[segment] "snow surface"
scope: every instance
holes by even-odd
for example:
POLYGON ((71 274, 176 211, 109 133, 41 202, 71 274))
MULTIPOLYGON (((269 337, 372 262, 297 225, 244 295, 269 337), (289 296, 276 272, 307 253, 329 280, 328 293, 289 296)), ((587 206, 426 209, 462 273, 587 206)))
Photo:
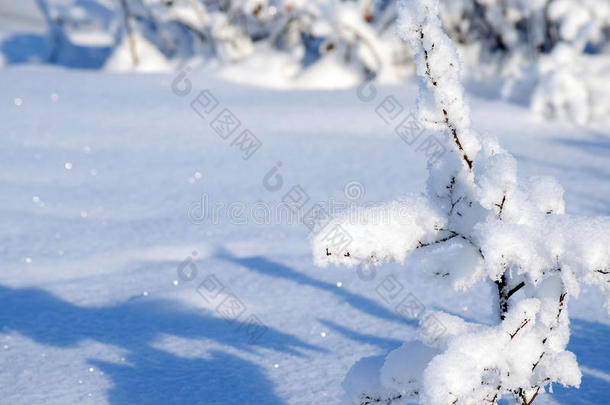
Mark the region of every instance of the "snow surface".
MULTIPOLYGON (((491 291, 484 285, 465 294, 435 289, 397 263, 381 266, 373 277, 360 277, 354 269, 314 267, 306 228, 278 208, 285 193, 299 184, 311 200, 358 206, 396 199, 406 192, 422 190, 426 177, 425 156, 401 140, 375 111, 385 97, 392 95, 408 110, 413 110, 418 88, 414 82, 394 87, 378 87, 374 101, 362 101, 356 90, 315 91, 269 90, 232 84, 209 72, 191 72, 192 92, 183 98, 172 92, 173 76, 100 73, 21 67, 1 70, 0 221, 2 228, 0 287, 0 404, 339 404, 343 398, 342 381, 353 364, 365 357, 385 355, 415 334, 415 322, 405 320, 395 310, 397 302, 380 293, 380 285, 393 274, 403 287, 401 298, 411 292, 428 309, 441 309, 472 321, 492 323, 491 291), (238 146, 218 136, 209 125, 213 117, 202 118, 190 107, 191 100, 205 88, 263 143, 247 161, 238 146), (231 324, 212 306, 232 293, 247 309, 231 324), (246 320, 253 314, 269 328, 253 343, 246 320), (284 182, 277 192, 264 179, 274 167, 284 182), (204 292, 214 280, 225 287, 216 299, 204 292), (256 209, 264 204, 281 219, 266 221, 256 209), (217 209, 217 215, 201 216, 202 201, 217 209), (346 184, 360 184, 360 193, 349 193, 346 184)), ((610 215, 610 129, 577 128, 568 124, 536 121, 528 109, 503 102, 470 96, 473 129, 494 134, 518 160, 520 176, 555 176, 565 189, 566 213, 582 215, 610 215)), ((610 321, 598 290, 583 287, 579 298, 571 302, 572 336, 568 349, 576 354, 584 378, 580 390, 555 388, 555 394, 536 403, 601 404, 610 402, 610 321)))

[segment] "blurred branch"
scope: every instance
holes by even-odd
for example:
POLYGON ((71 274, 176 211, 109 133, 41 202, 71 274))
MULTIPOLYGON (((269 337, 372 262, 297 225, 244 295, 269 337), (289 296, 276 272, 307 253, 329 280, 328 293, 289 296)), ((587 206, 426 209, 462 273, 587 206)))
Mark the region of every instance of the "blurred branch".
POLYGON ((119 0, 123 11, 124 23, 126 33, 129 43, 130 50, 132 58, 132 62, 134 67, 138 65, 139 61, 137 53, 134 32, 132 24, 131 14, 126 0, 119 0))

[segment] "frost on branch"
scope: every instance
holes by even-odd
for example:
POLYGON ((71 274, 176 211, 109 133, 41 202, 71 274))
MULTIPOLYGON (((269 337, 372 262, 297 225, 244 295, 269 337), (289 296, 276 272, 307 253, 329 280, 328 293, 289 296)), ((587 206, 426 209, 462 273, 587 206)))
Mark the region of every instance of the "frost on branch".
POLYGON ((459 61, 454 46, 442 29, 438 14, 438 0, 407 0, 399 2, 400 14, 398 25, 401 35, 413 48, 421 84, 418 104, 422 120, 430 128, 444 131, 449 153, 430 166, 425 196, 413 196, 377 207, 353 211, 331 222, 327 229, 341 229, 348 237, 346 243, 336 247, 326 231, 314 236, 313 247, 316 264, 355 264, 393 260, 402 263, 410 253, 419 252, 408 260, 420 271, 446 283, 434 283, 438 287, 447 284, 454 289, 467 290, 479 282, 487 282, 498 292, 495 302, 491 303, 497 314, 496 324, 490 326, 468 323, 452 315, 439 313, 434 316, 444 327, 443 336, 429 340, 422 320, 421 342, 408 342, 382 360, 360 362, 348 376, 345 386, 351 399, 357 404, 380 403, 403 404, 409 401, 430 405, 498 403, 502 398, 529 405, 553 383, 578 387, 581 375, 574 355, 566 350, 569 337, 568 304, 570 297, 578 295, 580 283, 598 286, 610 300, 610 218, 585 218, 566 215, 562 187, 552 178, 536 177, 524 181, 518 177, 516 160, 492 138, 480 136, 472 129, 459 75, 459 61))

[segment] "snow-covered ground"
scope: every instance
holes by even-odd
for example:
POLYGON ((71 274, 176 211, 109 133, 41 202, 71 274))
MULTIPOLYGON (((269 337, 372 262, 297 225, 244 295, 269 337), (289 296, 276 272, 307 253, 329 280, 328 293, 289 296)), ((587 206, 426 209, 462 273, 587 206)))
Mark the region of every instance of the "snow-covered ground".
MULTIPOLYGON (((381 295, 379 285, 391 274, 427 307, 442 309, 480 322, 491 322, 491 291, 484 285, 467 294, 444 292, 422 282, 408 266, 385 265, 372 280, 361 280, 352 269, 313 267, 307 228, 279 207, 283 196, 297 184, 314 200, 342 206, 387 201, 406 193, 421 190, 426 177, 425 158, 416 146, 406 145, 375 111, 384 97, 394 95, 408 111, 414 108, 416 84, 379 88, 373 101, 363 101, 356 90, 324 91, 274 91, 229 83, 208 72, 192 72, 192 93, 183 97, 172 92, 173 75, 116 74, 21 66, 0 71, 0 218, 2 226, 0 253, 0 404, 341 404, 343 377, 360 358, 386 353, 414 334, 414 322, 405 321, 381 295), (219 136, 210 125, 214 116, 200 117, 190 103, 204 88, 263 143, 247 160, 238 145, 219 136), (253 327, 252 319, 259 319, 265 327, 253 327)), ((536 121, 527 108, 471 95, 475 129, 497 135, 504 146, 518 158, 521 176, 555 175, 564 187, 568 213, 610 216, 610 128, 578 128, 565 123, 536 121)), ((610 320, 598 291, 582 289, 580 298, 570 306, 573 334, 569 348, 576 353, 584 375, 581 390, 556 388, 554 396, 535 401, 564 404, 610 404, 610 320)))

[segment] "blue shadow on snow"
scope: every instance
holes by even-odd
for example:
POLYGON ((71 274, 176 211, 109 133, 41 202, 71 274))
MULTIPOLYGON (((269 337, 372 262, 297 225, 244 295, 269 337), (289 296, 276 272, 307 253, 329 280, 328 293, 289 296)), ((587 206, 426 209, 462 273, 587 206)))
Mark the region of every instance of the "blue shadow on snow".
POLYGON ((88 360, 112 379, 112 387, 108 393, 109 402, 114 405, 149 404, 225 404, 230 403, 279 405, 283 403, 275 394, 272 384, 257 365, 234 355, 219 351, 211 351, 207 357, 184 358, 153 347, 154 341, 162 335, 178 336, 182 338, 207 339, 245 351, 252 351, 254 345, 289 354, 301 356, 300 350, 322 350, 295 337, 270 328, 256 343, 249 344, 247 336, 235 331, 237 324, 230 325, 223 319, 208 316, 201 312, 184 307, 174 302, 148 299, 143 297, 113 306, 103 307, 81 307, 62 300, 43 290, 31 288, 15 289, 0 285, 0 330, 4 333, 15 331, 42 344, 60 347, 73 347, 87 339, 124 348, 129 352, 125 357, 126 363, 111 363, 94 359, 88 360))
MULTIPOLYGON (((339 288, 334 284, 318 280, 284 265, 259 256, 255 257, 238 258, 225 251, 221 251, 216 254, 216 258, 231 262, 257 272, 270 276, 291 280, 296 283, 303 286, 310 286, 333 294, 345 301, 355 308, 370 315, 391 321, 416 325, 416 322, 411 322, 394 312, 381 305, 373 300, 361 296, 350 292, 343 288, 339 288)), ((372 284, 370 288, 375 288, 376 284, 372 284)))

